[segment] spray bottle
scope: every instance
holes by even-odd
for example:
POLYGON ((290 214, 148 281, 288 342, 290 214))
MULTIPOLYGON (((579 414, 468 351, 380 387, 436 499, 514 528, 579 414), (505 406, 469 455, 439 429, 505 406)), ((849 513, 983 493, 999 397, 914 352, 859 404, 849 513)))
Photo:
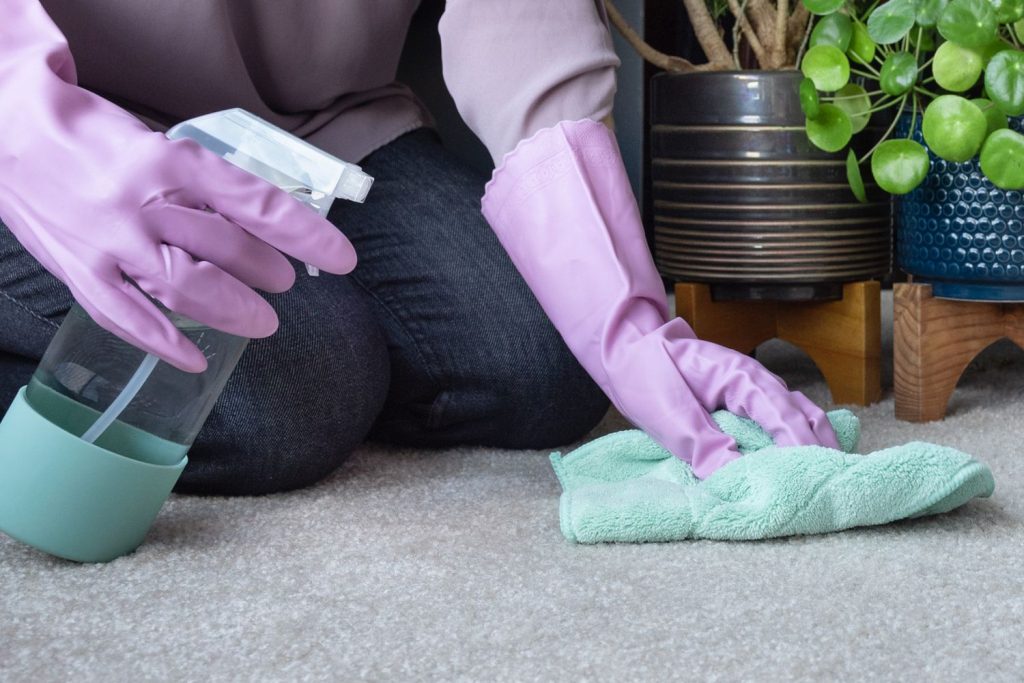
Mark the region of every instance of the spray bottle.
MULTIPOLYGON (((221 332, 162 308, 177 328, 205 354, 209 366, 201 373, 186 373, 125 342, 97 325, 80 306, 74 305, 57 332, 27 387, 22 387, 0 424, 0 531, 51 554, 81 562, 107 562, 138 548, 187 463, 187 454, 249 340, 221 332)), ((190 138, 230 162, 274 184, 325 217, 335 198, 363 202, 373 180, 358 167, 336 158, 243 110, 231 109, 183 122, 166 133, 170 139, 190 138)), ((310 276, 317 276, 316 268, 306 265, 310 276)))

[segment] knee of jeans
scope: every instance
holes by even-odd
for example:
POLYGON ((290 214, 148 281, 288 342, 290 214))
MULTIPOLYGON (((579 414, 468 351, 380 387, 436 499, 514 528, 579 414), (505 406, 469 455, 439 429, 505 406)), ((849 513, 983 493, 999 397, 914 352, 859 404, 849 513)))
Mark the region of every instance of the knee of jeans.
POLYGON ((501 418, 496 426, 501 432, 502 445, 515 448, 544 448, 562 446, 581 439, 599 423, 607 412, 610 403, 603 392, 569 352, 565 349, 550 355, 544 360, 535 359, 524 367, 506 366, 494 379, 501 418))
POLYGON ((189 453, 190 461, 176 490, 186 493, 230 495, 257 495, 291 490, 315 484, 336 470, 366 437, 386 398, 390 374, 389 361, 383 336, 375 326, 350 331, 343 339, 311 340, 309 344, 273 337, 252 342, 189 453))
POLYGON ((533 353, 515 358, 496 353, 485 361, 479 358, 433 391, 424 394, 421 400, 387 408, 373 435, 382 440, 412 445, 443 447, 461 445, 473 445, 509 448, 537 449, 561 446, 580 439, 599 423, 608 410, 608 399, 556 336, 541 350, 535 337, 530 344, 533 353))
POLYGON ((285 492, 310 486, 320 482, 343 464, 352 450, 353 444, 335 444, 294 442, 283 447, 254 439, 252 443, 244 443, 234 438, 222 442, 201 440, 196 443, 189 455, 190 461, 175 488, 178 493, 206 495, 251 496, 285 492))

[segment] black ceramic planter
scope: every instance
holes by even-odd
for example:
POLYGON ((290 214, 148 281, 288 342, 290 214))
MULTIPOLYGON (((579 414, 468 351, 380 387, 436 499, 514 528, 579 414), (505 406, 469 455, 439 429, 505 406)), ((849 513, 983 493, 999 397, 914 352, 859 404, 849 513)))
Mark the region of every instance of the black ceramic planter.
MULTIPOLYGON (((935 296, 954 299, 996 301, 1024 301, 1024 193, 1016 190, 1004 191, 994 186, 984 177, 976 160, 954 164, 931 155, 931 168, 923 183, 911 193, 897 199, 895 207, 897 265, 917 281, 931 284, 935 296)), ((904 115, 897 128, 897 135, 908 135, 911 118, 904 115)), ((1024 120, 1018 117, 1010 120, 1011 127, 1019 132, 1024 128, 1024 120)), ((913 138, 923 143, 919 124, 913 138)))
MULTIPOLYGON (((655 228, 655 259, 662 274, 674 280, 710 283, 714 299, 816 300, 840 297, 842 283, 882 277, 889 272, 891 261, 891 200, 875 186, 868 186, 870 203, 860 204, 847 186, 844 155, 821 152, 808 142, 797 92, 802 75, 795 71, 766 72, 760 71, 655 75, 651 85, 651 173, 655 228)), ((856 144, 867 147, 871 130, 882 131, 874 122, 856 144)))

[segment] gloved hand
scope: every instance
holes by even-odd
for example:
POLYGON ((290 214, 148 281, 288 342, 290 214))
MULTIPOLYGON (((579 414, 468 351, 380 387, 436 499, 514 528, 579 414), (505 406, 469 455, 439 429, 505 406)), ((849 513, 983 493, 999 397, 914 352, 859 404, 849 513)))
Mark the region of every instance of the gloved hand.
POLYGON ((0 217, 29 252, 66 285, 97 323, 135 346, 155 354, 184 371, 201 371, 207 366, 203 354, 182 335, 147 297, 146 293, 170 309, 211 327, 249 338, 268 336, 277 329, 277 315, 252 288, 281 293, 294 284, 294 269, 282 252, 332 273, 346 273, 356 265, 352 245, 334 226, 278 189, 187 140, 171 142, 117 106, 77 86, 75 68, 66 41, 36 0, 0 0, 0 217))
POLYGON ((669 319, 665 292, 647 246, 638 209, 613 134, 603 125, 591 120, 560 123, 537 133, 508 154, 488 185, 482 204, 484 215, 569 348, 624 415, 678 457, 690 463, 695 474, 703 478, 739 455, 735 441, 717 429, 708 412, 722 408, 757 421, 780 446, 819 444, 838 448, 837 438, 824 412, 749 356, 697 338, 682 318, 669 319))

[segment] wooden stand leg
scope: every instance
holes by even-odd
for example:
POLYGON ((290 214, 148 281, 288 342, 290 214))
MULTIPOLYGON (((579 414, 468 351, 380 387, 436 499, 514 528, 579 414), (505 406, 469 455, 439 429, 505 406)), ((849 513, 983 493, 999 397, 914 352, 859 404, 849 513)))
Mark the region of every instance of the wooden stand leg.
POLYGON ((878 280, 844 284, 842 300, 830 302, 780 305, 777 336, 798 346, 810 356, 824 376, 831 392, 833 403, 866 405, 876 402, 881 399, 881 290, 878 280))
POLYGON ((709 285, 697 283, 679 283, 675 285, 676 309, 677 315, 687 321, 698 337, 744 353, 751 353, 760 344, 776 336, 775 302, 712 302, 709 285))
POLYGON ((930 285, 918 283, 896 283, 894 287, 894 376, 895 411, 896 418, 913 422, 924 422, 944 418, 950 398, 963 371, 975 356, 995 341, 1007 336, 1024 349, 1024 304, 1009 304, 957 301, 934 298, 930 285))
POLYGON ((699 337, 744 352, 749 352, 768 339, 778 337, 797 345, 811 357, 824 375, 835 402, 866 405, 881 399, 880 366, 881 352, 880 285, 876 280, 845 284, 841 301, 814 303, 763 302, 713 302, 708 284, 680 283, 676 285, 676 312, 689 323, 699 337))

